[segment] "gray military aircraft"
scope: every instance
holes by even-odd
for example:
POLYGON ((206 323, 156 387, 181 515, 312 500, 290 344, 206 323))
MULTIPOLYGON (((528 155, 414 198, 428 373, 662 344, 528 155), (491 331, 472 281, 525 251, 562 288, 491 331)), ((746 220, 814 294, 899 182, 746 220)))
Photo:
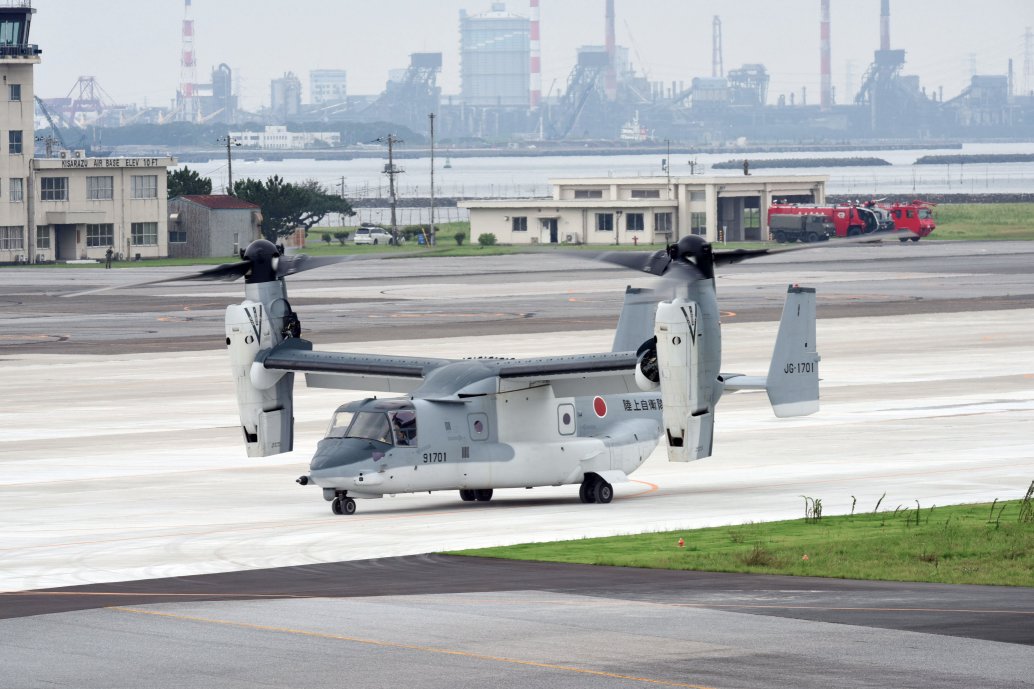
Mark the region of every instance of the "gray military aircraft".
POLYGON ((249 456, 268 456, 293 450, 293 390, 295 373, 304 373, 309 387, 395 393, 390 397, 371 397, 338 407, 300 485, 318 485, 335 514, 354 514, 357 499, 411 492, 457 490, 463 501, 489 501, 494 489, 579 484, 582 503, 610 503, 615 482, 626 481, 663 439, 670 461, 685 462, 711 456, 715 405, 726 390, 765 389, 777 417, 813 414, 819 405, 814 288, 789 287, 767 377, 721 372, 721 342, 714 267, 768 254, 769 250, 714 251, 703 239, 691 235, 658 252, 608 252, 594 257, 663 278, 659 290, 627 289, 611 352, 520 359, 500 358, 446 359, 316 351, 300 334, 299 318, 288 302, 285 276, 341 260, 336 257, 291 256, 266 239, 253 242, 235 262, 173 280, 245 278, 245 301, 226 309, 225 332, 237 393, 242 432, 249 456))

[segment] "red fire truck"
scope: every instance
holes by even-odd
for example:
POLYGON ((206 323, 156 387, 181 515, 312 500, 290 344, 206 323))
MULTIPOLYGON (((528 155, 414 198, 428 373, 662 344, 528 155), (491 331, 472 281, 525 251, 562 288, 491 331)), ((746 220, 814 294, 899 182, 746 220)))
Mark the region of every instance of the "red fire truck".
POLYGON ((882 230, 892 230, 893 226, 889 213, 873 206, 854 204, 837 204, 825 206, 810 204, 800 204, 774 203, 768 210, 768 223, 771 228, 773 217, 779 215, 801 215, 820 216, 827 222, 833 224, 836 237, 846 237, 867 234, 882 230))
POLYGON ((902 243, 910 239, 914 242, 918 242, 920 238, 929 236, 937 226, 933 216, 933 209, 936 204, 919 200, 915 200, 909 203, 878 203, 877 206, 887 212, 894 224, 895 229, 902 230, 907 230, 913 233, 913 236, 902 239, 902 243))

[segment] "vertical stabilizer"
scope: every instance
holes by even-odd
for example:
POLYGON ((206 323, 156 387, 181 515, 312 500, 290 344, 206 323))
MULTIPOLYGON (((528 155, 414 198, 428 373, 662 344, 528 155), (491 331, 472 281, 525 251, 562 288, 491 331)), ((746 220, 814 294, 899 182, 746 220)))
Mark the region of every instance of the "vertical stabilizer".
POLYGON ((819 408, 819 388, 818 365, 820 359, 816 346, 816 293, 814 288, 790 286, 780 322, 779 330, 766 382, 766 390, 776 417, 802 416, 817 412, 819 408))

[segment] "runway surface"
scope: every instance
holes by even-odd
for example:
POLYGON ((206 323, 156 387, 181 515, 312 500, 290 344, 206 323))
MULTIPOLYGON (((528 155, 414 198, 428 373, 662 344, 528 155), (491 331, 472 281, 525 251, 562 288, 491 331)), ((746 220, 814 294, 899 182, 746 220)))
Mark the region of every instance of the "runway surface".
MULTIPOLYGON (((475 546, 801 517, 803 494, 822 498, 827 513, 847 512, 853 495, 861 506, 932 505, 1020 497, 1034 475, 1034 253, 1028 244, 941 244, 923 241, 919 245, 829 248, 732 267, 720 280, 725 371, 764 373, 786 284, 796 281, 819 289, 823 410, 811 418, 776 420, 759 394, 730 395, 719 404, 714 457, 686 466, 670 464, 657 452, 607 506, 579 504, 576 487, 499 491, 492 503, 463 504, 451 493, 361 501, 356 517, 334 517, 315 490, 294 485, 336 405, 356 395, 297 386, 297 452, 251 461, 240 448, 232 386, 222 346, 222 308, 240 299, 239 285, 146 287, 71 301, 56 295, 115 281, 134 282, 175 271, 1 270, 6 331, 0 338, 0 362, 13 404, 0 411, 0 515, 7 536, 0 546, 0 592, 107 583, 119 590, 168 592, 156 578, 177 577, 175 586, 202 584, 216 596, 170 597, 98 598, 106 607, 52 602, 96 597, 2 595, 3 661, 27 682, 0 686, 40 686, 79 673, 85 687, 128 683, 157 663, 171 672, 166 684, 251 685, 322 686, 343 681, 373 685, 392 679, 418 686, 508 685, 596 686, 604 680, 626 687, 649 681, 688 686, 803 686, 887 686, 1030 686, 1030 590, 831 582, 775 583, 761 578, 663 573, 678 582, 621 583, 629 570, 605 570, 552 584, 510 564, 455 565, 451 558, 380 559, 475 546), (304 590, 304 598, 279 600, 291 580, 304 590), (51 659, 61 648, 76 660, 59 668, 51 659), (235 600, 264 588, 279 599, 235 600), (294 566, 293 574, 279 580, 265 568, 294 566), (371 586, 352 593, 326 582, 371 586)), ((344 280, 309 272, 291 281, 290 294, 308 332, 323 348, 446 356, 539 354, 606 350, 624 284, 644 279, 558 256, 389 262, 348 264, 344 280)))

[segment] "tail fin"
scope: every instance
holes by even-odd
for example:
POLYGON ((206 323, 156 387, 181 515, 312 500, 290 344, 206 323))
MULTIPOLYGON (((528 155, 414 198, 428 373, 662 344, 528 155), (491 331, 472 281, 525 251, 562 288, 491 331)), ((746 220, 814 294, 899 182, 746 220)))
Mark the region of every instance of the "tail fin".
POLYGON ((820 359, 816 347, 816 293, 814 288, 790 286, 784 306, 776 342, 765 386, 770 402, 777 417, 803 416, 815 413, 819 408, 819 388, 818 363, 820 359))
POLYGON ((816 294, 814 288, 804 288, 791 285, 788 289, 776 342, 767 377, 746 376, 739 374, 721 374, 725 390, 765 389, 767 393, 775 415, 780 418, 813 414, 819 410, 819 388, 818 365, 820 358, 816 350, 816 294))
POLYGON ((623 306, 615 333, 612 349, 613 352, 636 351, 646 341, 654 337, 654 323, 657 304, 659 298, 652 290, 630 287, 626 288, 623 306))

